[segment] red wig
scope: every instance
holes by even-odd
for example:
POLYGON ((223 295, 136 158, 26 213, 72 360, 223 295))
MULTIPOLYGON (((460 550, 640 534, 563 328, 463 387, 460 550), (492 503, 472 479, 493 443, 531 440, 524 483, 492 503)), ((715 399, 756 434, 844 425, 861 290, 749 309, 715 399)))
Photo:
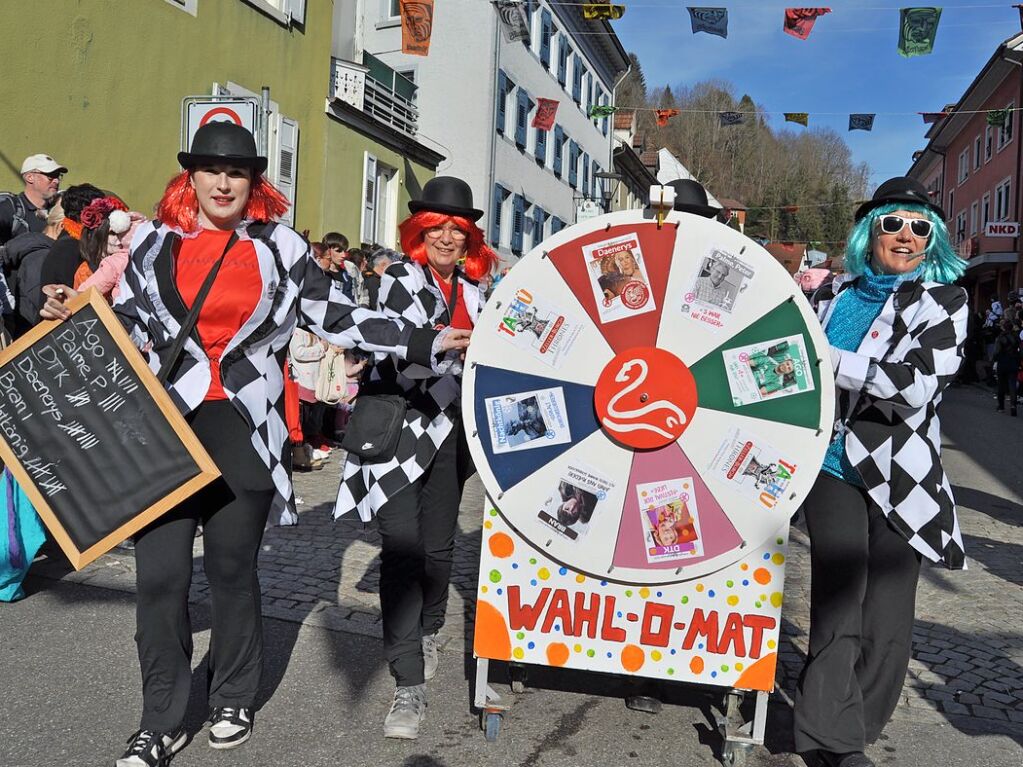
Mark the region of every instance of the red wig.
MULTIPOLYGON (((155 216, 166 225, 178 228, 184 232, 191 232, 198 229, 198 201, 197 196, 190 182, 190 170, 185 170, 170 180, 161 199, 156 207, 155 216)), ((263 222, 276 220, 287 211, 290 204, 283 194, 278 190, 261 174, 255 174, 252 180, 249 198, 243 213, 243 218, 263 222)))
POLYGON ((424 232, 429 229, 442 226, 450 221, 459 229, 469 233, 465 243, 466 249, 464 272, 471 279, 477 281, 490 274, 498 263, 498 255, 486 244, 484 232, 472 221, 463 217, 429 211, 421 211, 414 214, 401 223, 399 227, 402 249, 412 260, 421 265, 426 265, 427 259, 424 232))

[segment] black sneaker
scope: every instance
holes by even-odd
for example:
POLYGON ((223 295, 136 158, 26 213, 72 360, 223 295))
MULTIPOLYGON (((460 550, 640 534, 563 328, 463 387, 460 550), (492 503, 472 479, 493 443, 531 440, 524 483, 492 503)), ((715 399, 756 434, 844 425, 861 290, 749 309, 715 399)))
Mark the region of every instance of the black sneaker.
POLYGON ((210 729, 208 741, 211 748, 218 749, 228 749, 236 747, 248 740, 251 735, 253 723, 253 712, 252 708, 215 707, 209 717, 210 729))
POLYGON ((184 746, 187 740, 187 734, 182 726, 173 732, 168 734, 157 733, 149 730, 139 730, 127 740, 128 747, 122 757, 116 761, 116 767, 164 767, 170 763, 170 758, 184 746))

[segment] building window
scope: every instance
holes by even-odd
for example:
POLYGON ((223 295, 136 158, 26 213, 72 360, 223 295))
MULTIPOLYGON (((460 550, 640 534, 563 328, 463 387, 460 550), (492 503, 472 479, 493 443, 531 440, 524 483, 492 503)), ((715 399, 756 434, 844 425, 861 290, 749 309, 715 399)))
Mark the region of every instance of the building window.
POLYGON ((1006 108, 1009 110, 1007 119, 1004 127, 998 129, 997 149, 1000 151, 1012 140, 1013 134, 1013 125, 1015 117, 1014 107, 1014 103, 1011 102, 1006 108))
POLYGON ((569 185, 576 190, 578 183, 578 170, 579 146, 574 140, 570 140, 569 145, 569 185))
POLYGON ((1010 179, 1007 178, 995 187, 995 221, 1005 221, 1009 219, 1010 203, 1010 179))
POLYGON ((974 145, 974 170, 980 169, 982 162, 981 154, 982 150, 982 140, 980 135, 978 135, 975 140, 974 145))
POLYGON ((197 16, 197 6, 198 0, 165 0, 170 4, 194 16, 197 16))
POLYGON ((548 131, 538 128, 535 130, 535 136, 534 155, 539 166, 544 167, 546 163, 547 141, 548 131))
POLYGON ((591 197, 590 172, 590 163, 588 153, 582 153, 583 179, 581 190, 584 196, 591 197))
POLYGON ((496 93, 496 132, 500 135, 504 135, 506 124, 506 107, 507 97, 512 84, 503 70, 499 70, 498 75, 496 93))
POLYGON ((494 247, 501 247, 501 223, 504 203, 511 193, 499 184, 495 184, 494 190, 493 205, 490 222, 491 242, 494 247))
POLYGON ((985 193, 982 199, 981 208, 981 219, 980 226, 985 227, 990 220, 990 206, 991 198, 990 193, 985 193))
POLYGON ((386 0, 388 4, 388 16, 392 18, 400 18, 400 0, 386 0))
POLYGON ((544 68, 549 70, 551 59, 551 46, 553 31, 553 24, 550 12, 546 9, 542 9, 541 14, 540 37, 540 47, 539 56, 541 63, 544 68))
POLYGON ((551 220, 551 235, 555 234, 561 231, 565 227, 562 221, 559 217, 555 216, 551 220))
POLYGON ((523 236, 525 224, 525 199, 520 195, 514 195, 513 200, 512 225, 511 240, 511 250, 517 254, 521 254, 523 245, 523 236))
POLYGON ((581 105, 582 97, 583 63, 580 56, 576 53, 573 63, 573 72, 572 97, 577 105, 581 105))
POLYGON ((993 126, 987 125, 985 128, 984 151, 984 161, 986 162, 991 159, 993 152, 993 126))
POLYGON ((960 244, 966 237, 966 211, 962 211, 957 214, 956 218, 955 231, 954 235, 956 245, 960 244))
POLYGON ((557 78, 560 85, 564 87, 567 81, 567 70, 569 58, 571 54, 571 49, 569 46, 567 37, 563 35, 559 35, 558 56, 558 65, 557 78))
POLYGON ((977 234, 978 226, 979 203, 975 201, 971 205, 969 221, 970 224, 969 231, 971 237, 977 234))
POLYGON ((969 172, 969 149, 964 149, 960 154, 958 160, 958 173, 957 180, 959 184, 964 183, 968 176, 969 172))
POLYGON ((516 118, 515 143, 519 148, 525 150, 527 143, 527 137, 528 117, 532 106, 528 94, 521 86, 518 91, 516 118))
POLYGON ((534 205, 533 214, 533 228, 532 243, 534 247, 540 244, 544 238, 544 227, 546 216, 545 212, 539 205, 534 205))
POLYGON ((555 125, 554 129, 552 167, 555 176, 560 179, 562 175, 562 171, 563 161, 562 162, 563 146, 566 138, 563 129, 560 125, 555 125))

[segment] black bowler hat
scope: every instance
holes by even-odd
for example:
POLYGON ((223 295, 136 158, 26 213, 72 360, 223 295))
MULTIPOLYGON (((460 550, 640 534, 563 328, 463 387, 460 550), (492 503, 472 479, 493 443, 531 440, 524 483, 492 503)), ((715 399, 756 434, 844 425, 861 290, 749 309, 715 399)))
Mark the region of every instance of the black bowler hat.
POLYGON ((252 168, 258 173, 264 172, 267 166, 267 158, 259 156, 253 134, 245 128, 232 122, 217 121, 208 123, 197 130, 193 138, 190 151, 178 153, 177 158, 180 165, 185 168, 192 168, 202 164, 227 164, 252 168))
POLYGON ((407 206, 412 214, 422 211, 437 212, 467 218, 477 222, 484 214, 482 210, 474 209, 471 188, 467 183, 459 178, 441 176, 429 180, 424 186, 419 200, 410 201, 407 206))
POLYGON ((910 177, 894 177, 882 183, 876 190, 871 200, 863 203, 857 210, 855 214, 855 221, 859 221, 863 218, 872 210, 882 205, 890 203, 907 203, 925 206, 935 212, 943 222, 946 218, 944 211, 932 201, 923 184, 919 181, 910 177))
POLYGON ((672 181, 666 184, 674 189, 676 194, 673 209, 677 211, 685 212, 708 218, 715 218, 721 210, 709 205, 706 191, 700 183, 692 179, 680 179, 672 181))

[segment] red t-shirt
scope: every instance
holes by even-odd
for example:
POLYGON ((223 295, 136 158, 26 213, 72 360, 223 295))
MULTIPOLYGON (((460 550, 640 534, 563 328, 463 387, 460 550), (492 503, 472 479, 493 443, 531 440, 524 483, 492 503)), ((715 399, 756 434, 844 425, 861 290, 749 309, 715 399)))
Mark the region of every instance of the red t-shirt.
MULTIPOLYGON (((220 359, 228 344, 253 313, 261 296, 263 287, 257 257, 251 241, 239 241, 230 249, 200 311, 196 327, 204 349, 210 359, 211 385, 204 400, 227 400, 220 374, 220 359)), ((220 257, 232 231, 204 230, 197 237, 183 239, 175 266, 175 279, 178 290, 186 307, 190 308, 210 270, 220 257)))
POLYGON ((464 285, 460 285, 454 307, 451 306, 451 295, 454 285, 454 280, 449 284, 445 284, 437 272, 430 266, 432 275, 448 306, 450 321, 449 326, 458 329, 473 330, 473 323, 468 313, 464 298, 464 285))

